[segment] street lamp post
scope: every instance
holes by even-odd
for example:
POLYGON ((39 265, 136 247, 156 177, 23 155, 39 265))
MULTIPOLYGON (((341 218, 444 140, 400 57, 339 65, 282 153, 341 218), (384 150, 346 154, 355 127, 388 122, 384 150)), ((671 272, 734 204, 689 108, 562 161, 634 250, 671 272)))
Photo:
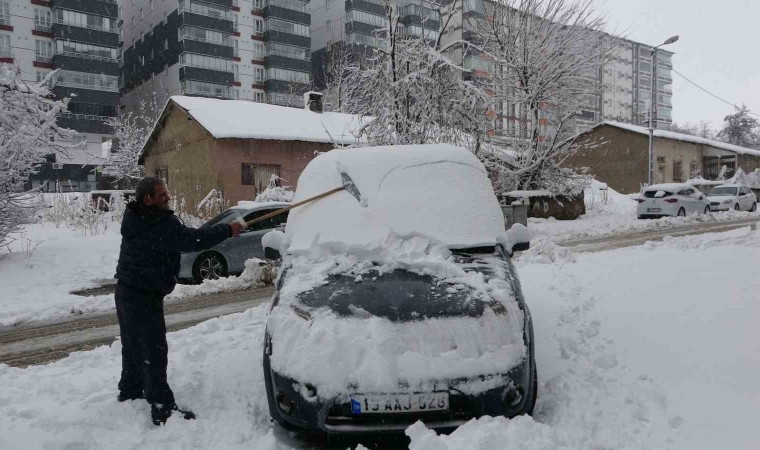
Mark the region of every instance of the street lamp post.
POLYGON ((661 44, 653 48, 650 52, 652 59, 651 90, 650 95, 649 122, 648 163, 648 185, 652 185, 654 176, 653 172, 654 146, 654 138, 655 116, 657 96, 657 49, 662 46, 676 42, 680 37, 676 35, 669 38, 661 44))

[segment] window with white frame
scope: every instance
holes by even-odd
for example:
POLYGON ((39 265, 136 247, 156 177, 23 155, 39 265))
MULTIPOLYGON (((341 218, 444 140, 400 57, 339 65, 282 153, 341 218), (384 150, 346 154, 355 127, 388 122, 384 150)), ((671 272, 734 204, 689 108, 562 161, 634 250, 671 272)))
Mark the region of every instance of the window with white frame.
POLYGON ((254 42, 253 45, 253 54, 255 59, 259 60, 263 60, 266 55, 265 47, 263 43, 259 42, 254 42))
POLYGON ((267 30, 284 32, 301 36, 310 36, 310 27, 306 25, 269 17, 266 22, 266 28, 267 30))
POLYGON ((13 56, 12 55, 10 35, 6 34, 0 34, 0 56, 7 57, 13 56))
POLYGON ((180 58, 181 66, 186 66, 207 69, 228 72, 232 72, 232 67, 233 65, 231 60, 209 56, 191 53, 183 53, 180 58))
POLYGON ((0 2, 0 24, 5 25, 10 25, 10 7, 8 2, 0 2))
POLYGON ((309 83, 310 79, 309 73, 279 68, 273 68, 271 67, 266 69, 266 75, 267 79, 281 80, 282 81, 304 83, 309 83))
POLYGON ((263 83, 264 79, 264 68, 254 67, 254 82, 258 84, 259 84, 263 83))
POLYGON ((264 103, 265 101, 265 93, 260 91, 254 91, 253 94, 253 99, 255 102, 264 103))
POLYGON ((39 9, 34 9, 35 30, 40 31, 49 32, 51 28, 52 18, 51 11, 39 9))
POLYGON ((43 62, 51 62, 53 54, 53 47, 52 42, 49 41, 35 40, 35 57, 36 61, 43 62))
POLYGON ((264 32, 264 23, 263 19, 258 18, 254 18, 254 25, 253 30, 255 35, 262 35, 264 32))

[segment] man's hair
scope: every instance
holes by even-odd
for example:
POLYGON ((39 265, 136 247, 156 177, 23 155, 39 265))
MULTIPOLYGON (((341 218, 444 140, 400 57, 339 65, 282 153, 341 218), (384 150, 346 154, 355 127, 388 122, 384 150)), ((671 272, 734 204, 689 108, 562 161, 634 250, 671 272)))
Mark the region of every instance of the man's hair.
POLYGON ((136 201, 141 204, 143 203, 143 198, 147 195, 154 198, 156 191, 156 186, 164 184, 163 180, 157 177, 143 177, 137 184, 135 189, 135 193, 136 201))

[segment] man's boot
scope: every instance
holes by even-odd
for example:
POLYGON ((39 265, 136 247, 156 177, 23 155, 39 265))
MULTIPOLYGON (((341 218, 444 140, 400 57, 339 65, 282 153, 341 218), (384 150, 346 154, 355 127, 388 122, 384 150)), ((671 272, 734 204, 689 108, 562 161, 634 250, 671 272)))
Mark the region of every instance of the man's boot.
POLYGON ((158 426, 164 424, 171 415, 175 411, 181 415, 184 420, 192 420, 196 418, 195 414, 189 410, 184 410, 178 407, 175 403, 166 405, 157 403, 151 405, 151 415, 153 423, 158 426))
POLYGON ((145 398, 142 390, 138 391, 120 391, 117 398, 118 402, 122 402, 145 398))

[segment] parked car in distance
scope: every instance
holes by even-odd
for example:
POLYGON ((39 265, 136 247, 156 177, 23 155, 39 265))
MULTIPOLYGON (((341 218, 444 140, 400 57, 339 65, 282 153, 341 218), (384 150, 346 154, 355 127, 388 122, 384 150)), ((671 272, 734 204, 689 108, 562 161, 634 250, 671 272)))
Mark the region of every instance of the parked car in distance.
MULTIPOLYGON (((242 272, 245 267, 245 261, 251 258, 264 259, 264 250, 261 243, 262 236, 273 229, 284 230, 288 215, 286 211, 282 214, 253 225, 240 234, 238 238, 228 239, 216 246, 204 251, 187 253, 182 254, 180 272, 178 278, 182 281, 201 282, 205 280, 215 279, 242 272)), ((241 219, 247 222, 281 208, 289 206, 289 203, 279 202, 256 203, 252 202, 243 202, 239 205, 226 210, 204 224, 201 228, 222 223, 228 223, 241 219)))
POLYGON ((755 195, 749 187, 731 184, 725 184, 713 188, 707 198, 710 204, 711 211, 725 211, 733 209, 739 211, 756 211, 757 207, 757 200, 755 195))
POLYGON ((668 216, 685 216, 691 214, 706 214, 710 212, 710 206, 706 196, 701 192, 689 184, 677 183, 664 184, 654 185, 647 187, 638 199, 637 213, 638 219, 651 218, 658 218, 668 216))

